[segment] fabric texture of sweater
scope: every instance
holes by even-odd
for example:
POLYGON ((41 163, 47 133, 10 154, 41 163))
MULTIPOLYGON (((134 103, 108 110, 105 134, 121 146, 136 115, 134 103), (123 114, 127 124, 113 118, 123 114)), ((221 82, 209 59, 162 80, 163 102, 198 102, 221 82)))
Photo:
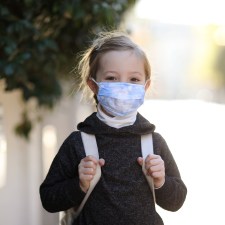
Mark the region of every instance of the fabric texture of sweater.
POLYGON ((84 122, 78 124, 78 131, 72 132, 64 142, 60 148, 52 163, 48 173, 40 188, 40 195, 43 207, 50 212, 57 212, 66 210, 72 207, 78 207, 85 195, 79 185, 78 166, 81 160, 85 157, 85 153, 81 137, 80 131, 91 134, 95 134, 100 158, 105 159, 105 164, 102 168, 102 174, 100 180, 97 184, 86 203, 80 215, 73 223, 73 225, 163 225, 163 221, 156 211, 152 194, 146 179, 136 159, 141 156, 141 135, 151 133, 153 134, 153 141, 154 153, 160 155, 164 161, 166 177, 164 185, 160 188, 155 190, 156 201, 159 206, 170 211, 176 211, 182 206, 185 200, 187 191, 186 187, 181 179, 179 171, 172 155, 165 141, 161 135, 155 132, 155 126, 145 119, 138 113, 136 121, 133 125, 116 129, 105 124, 96 117, 96 113, 92 113, 84 122))

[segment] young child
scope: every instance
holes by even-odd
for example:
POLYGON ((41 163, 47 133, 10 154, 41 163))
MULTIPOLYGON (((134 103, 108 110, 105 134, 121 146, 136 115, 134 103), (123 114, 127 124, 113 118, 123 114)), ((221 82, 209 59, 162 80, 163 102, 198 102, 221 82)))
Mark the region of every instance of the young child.
POLYGON ((85 90, 87 85, 97 101, 97 110, 77 126, 78 130, 71 133, 61 146, 53 161, 46 178, 40 187, 40 194, 43 207, 50 212, 64 211, 73 207, 77 208, 84 197, 96 172, 96 165, 100 164, 102 172, 101 177, 87 201, 78 218, 73 221, 73 225, 162 225, 163 221, 156 211, 153 196, 142 170, 143 160, 141 150, 141 135, 152 133, 153 137, 154 154, 149 155, 145 160, 145 167, 147 171, 147 175, 152 177, 154 181, 156 203, 165 210, 176 211, 181 207, 185 201, 187 190, 185 185, 181 179, 179 171, 171 153, 163 137, 158 133, 154 132, 155 126, 148 121, 136 111, 143 102, 146 90, 150 87, 150 65, 144 52, 125 34, 116 31, 112 32, 101 33, 88 50, 84 54, 79 66, 82 78, 82 86, 85 90), (100 158, 99 160, 90 155, 86 157, 81 137, 80 131, 95 135, 100 158))

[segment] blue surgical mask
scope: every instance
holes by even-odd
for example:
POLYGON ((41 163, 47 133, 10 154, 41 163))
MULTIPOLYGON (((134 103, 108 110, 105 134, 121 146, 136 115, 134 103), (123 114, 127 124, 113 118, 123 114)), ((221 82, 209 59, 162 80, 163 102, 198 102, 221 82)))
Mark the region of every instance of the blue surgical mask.
POLYGON ((125 116, 133 112, 137 111, 138 108, 142 105, 144 101, 145 91, 145 86, 140 84, 136 84, 123 82, 101 82, 97 83, 97 82, 93 80, 98 86, 99 87, 98 91, 97 98, 100 104, 105 110, 107 112, 111 115, 114 116, 125 116))

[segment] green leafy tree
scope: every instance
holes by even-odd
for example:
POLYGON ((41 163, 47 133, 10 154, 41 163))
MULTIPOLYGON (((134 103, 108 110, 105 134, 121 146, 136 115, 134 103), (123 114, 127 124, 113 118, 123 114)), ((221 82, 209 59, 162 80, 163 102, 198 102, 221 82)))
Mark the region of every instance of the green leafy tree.
MULTIPOLYGON (((62 94, 62 88, 60 84, 60 80, 69 74, 75 63, 75 55, 86 47, 92 35, 106 28, 117 28, 125 12, 135 4, 135 0, 106 0, 102 1, 96 0, 64 0, 66 1, 58 0, 4 0, 0 2, 0 79, 3 79, 5 83, 5 91, 11 91, 17 89, 21 90, 22 96, 25 103, 32 98, 36 99, 40 107, 53 107, 62 94)), ((17 133, 27 138, 32 128, 32 123, 28 117, 26 110, 23 114, 21 123, 16 128, 17 133)))

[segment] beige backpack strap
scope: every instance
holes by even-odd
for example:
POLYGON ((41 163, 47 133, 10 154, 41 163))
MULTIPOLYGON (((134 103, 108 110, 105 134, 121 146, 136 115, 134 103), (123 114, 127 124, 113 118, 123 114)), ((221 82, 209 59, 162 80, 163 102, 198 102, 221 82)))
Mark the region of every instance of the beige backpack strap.
POLYGON ((147 180, 153 195, 154 201, 154 202, 156 201, 155 197, 154 182, 152 177, 147 175, 145 167, 145 161, 146 157, 150 154, 154 154, 153 145, 152 133, 144 135, 141 136, 141 143, 142 153, 143 161, 142 170, 147 180))
MULTIPOLYGON (((98 164, 96 169, 96 173, 93 179, 90 184, 90 186, 85 196, 77 210, 74 210, 74 208, 72 208, 66 211, 66 212, 61 220, 61 225, 72 225, 73 222, 78 216, 82 210, 87 200, 94 188, 98 182, 101 176, 101 169, 99 164, 98 164)), ((95 157, 97 159, 99 159, 98 147, 97 146, 95 135, 91 134, 86 134, 88 133, 81 132, 81 136, 84 147, 85 152, 86 156, 91 155, 95 157)))
MULTIPOLYGON (((95 135, 91 134, 86 134, 88 133, 81 132, 81 135, 85 151, 86 155, 86 156, 91 155, 95 157, 97 159, 99 159, 98 147, 97 146, 95 135)), ((77 211, 76 212, 76 217, 79 215, 85 204, 87 200, 94 188, 98 182, 101 176, 101 169, 99 164, 97 164, 96 173, 93 179, 90 184, 90 186, 84 198, 77 211)))

